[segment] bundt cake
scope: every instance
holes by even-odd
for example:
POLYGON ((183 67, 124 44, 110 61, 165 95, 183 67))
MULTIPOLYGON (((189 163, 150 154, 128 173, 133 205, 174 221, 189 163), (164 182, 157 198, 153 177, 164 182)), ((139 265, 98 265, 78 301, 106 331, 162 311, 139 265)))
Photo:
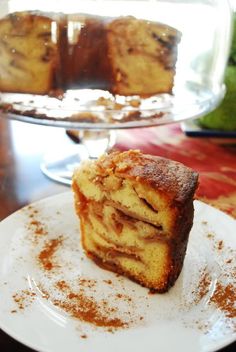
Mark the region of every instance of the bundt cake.
POLYGON ((65 14, 34 12, 17 12, 0 19, 0 91, 33 93, 40 94, 48 94, 59 89, 63 91, 73 88, 94 88, 107 90, 115 94, 148 96, 159 93, 172 93, 177 55, 177 48, 180 37, 180 33, 175 29, 166 25, 128 16, 124 17, 112 18, 80 14, 65 14))
POLYGON ((146 155, 134 150, 124 152, 115 152, 101 157, 96 161, 85 161, 73 174, 73 187, 75 198, 75 207, 80 220, 82 244, 88 256, 101 266, 126 276, 151 290, 158 292, 165 292, 174 284, 180 273, 182 268, 189 236, 193 221, 193 198, 198 182, 198 175, 192 170, 177 162, 156 156, 146 155))

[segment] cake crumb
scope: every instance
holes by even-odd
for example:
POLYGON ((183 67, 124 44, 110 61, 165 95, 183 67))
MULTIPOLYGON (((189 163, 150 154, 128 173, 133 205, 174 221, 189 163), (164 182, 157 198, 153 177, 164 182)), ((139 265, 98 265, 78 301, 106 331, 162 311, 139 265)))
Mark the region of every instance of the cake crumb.
POLYGON ((222 250, 222 249, 224 245, 222 240, 221 239, 218 243, 218 250, 222 250))
POLYGON ((89 336, 85 335, 87 334, 83 334, 79 336, 82 338, 85 339, 89 336))
POLYGON ((129 102, 130 106, 135 107, 133 108, 138 108, 141 104, 141 103, 140 99, 131 99, 129 102))

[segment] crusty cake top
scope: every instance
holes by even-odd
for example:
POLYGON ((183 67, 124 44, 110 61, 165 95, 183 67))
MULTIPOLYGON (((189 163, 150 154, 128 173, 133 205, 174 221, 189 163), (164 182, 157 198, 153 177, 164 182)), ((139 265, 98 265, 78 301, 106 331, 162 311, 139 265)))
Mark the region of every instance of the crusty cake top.
POLYGON ((102 176, 114 174, 119 177, 133 179, 140 183, 144 183, 164 194, 170 199, 179 203, 184 203, 193 196, 198 184, 198 173, 178 162, 168 159, 162 157, 144 154, 137 150, 130 150, 123 152, 114 152, 108 155, 104 155, 97 160, 96 165, 96 171, 102 176))

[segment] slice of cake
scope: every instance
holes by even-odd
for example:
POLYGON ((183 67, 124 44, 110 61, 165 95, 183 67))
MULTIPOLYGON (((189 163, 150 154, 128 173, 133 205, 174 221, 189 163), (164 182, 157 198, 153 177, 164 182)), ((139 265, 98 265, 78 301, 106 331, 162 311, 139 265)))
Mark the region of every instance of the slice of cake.
POLYGON ((165 292, 174 284, 182 269, 189 235, 193 221, 193 196, 198 183, 198 175, 190 169, 179 163, 163 158, 149 155, 145 155, 138 151, 128 151, 122 153, 116 152, 103 156, 96 161, 88 161, 84 163, 74 172, 73 181, 73 188, 75 196, 75 205, 77 213, 80 219, 82 242, 83 247, 87 253, 95 262, 112 271, 123 274, 144 286, 158 292, 165 292))

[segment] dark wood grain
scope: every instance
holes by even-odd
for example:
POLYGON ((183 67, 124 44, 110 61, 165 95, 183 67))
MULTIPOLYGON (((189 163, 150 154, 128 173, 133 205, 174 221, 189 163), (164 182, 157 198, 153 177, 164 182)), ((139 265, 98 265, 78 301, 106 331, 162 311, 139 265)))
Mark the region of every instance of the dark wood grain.
MULTIPOLYGON (((44 197, 68 190, 68 188, 55 183, 45 177, 42 173, 39 166, 45 151, 50 148, 57 148, 60 143, 71 143, 66 135, 64 130, 33 125, 26 124, 19 122, 12 122, 0 117, 0 221, 23 206, 44 197)), ((9 352, 29 352, 33 350, 23 345, 7 335, 6 333, 0 330, 0 351, 9 352)), ((236 342, 226 348, 222 349, 222 352, 232 352, 236 351, 236 342)))
POLYGON ((65 191, 67 188, 53 182, 43 175, 40 169, 40 163, 43 157, 44 152, 48 149, 56 148, 60 137, 68 139, 63 130, 27 124, 19 122, 9 122, 3 118, 0 118, 0 198, 1 202, 0 211, 0 220, 12 213, 23 206, 39 199, 43 197, 55 194, 61 191, 65 191))

